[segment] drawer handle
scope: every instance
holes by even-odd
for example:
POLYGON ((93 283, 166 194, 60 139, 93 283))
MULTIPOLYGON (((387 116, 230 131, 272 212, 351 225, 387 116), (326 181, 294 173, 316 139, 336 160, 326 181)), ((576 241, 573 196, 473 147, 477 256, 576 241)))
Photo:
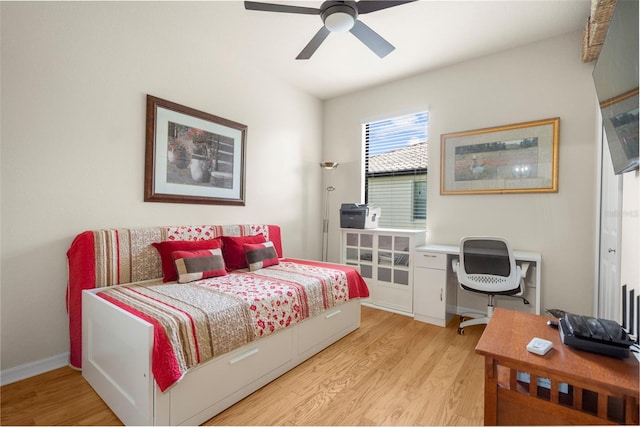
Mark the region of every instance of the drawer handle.
POLYGON ((437 256, 438 255, 428 254, 423 254, 424 257, 432 258, 436 258, 437 256))
POLYGON ((441 287, 440 292, 440 301, 443 301, 443 290, 441 287))
POLYGON ((259 348, 254 348, 230 360, 228 364, 233 365, 255 354, 259 352, 259 348))
POLYGON ((333 317, 341 313, 341 310, 337 310, 333 312, 326 315, 325 318, 326 319, 332 318, 333 317))

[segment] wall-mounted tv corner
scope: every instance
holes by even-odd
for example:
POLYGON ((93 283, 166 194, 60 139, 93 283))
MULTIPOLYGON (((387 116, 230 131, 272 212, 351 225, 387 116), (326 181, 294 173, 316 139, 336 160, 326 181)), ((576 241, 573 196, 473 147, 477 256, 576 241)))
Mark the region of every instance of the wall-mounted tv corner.
POLYGON ((638 59, 639 43, 638 39, 639 29, 639 0, 617 0, 615 8, 604 43, 593 71, 593 77, 597 95, 601 110, 603 123, 615 174, 619 174, 639 169, 639 72, 638 59))

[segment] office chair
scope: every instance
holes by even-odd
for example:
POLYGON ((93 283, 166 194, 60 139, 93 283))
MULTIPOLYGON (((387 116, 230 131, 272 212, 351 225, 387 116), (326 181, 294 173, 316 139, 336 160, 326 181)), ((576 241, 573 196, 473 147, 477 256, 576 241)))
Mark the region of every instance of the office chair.
MULTIPOLYGON (((453 269, 456 273, 461 288, 467 291, 486 294, 488 297, 487 316, 475 317, 465 321, 466 316, 462 316, 457 333, 462 334, 465 327, 474 325, 487 324, 492 316, 494 308, 494 295, 521 296, 524 292, 524 278, 526 273, 516 264, 512 249, 508 241, 502 238, 494 237, 467 237, 460 240, 460 260, 453 260, 453 269)), ((522 298, 526 305, 526 299, 522 298)))

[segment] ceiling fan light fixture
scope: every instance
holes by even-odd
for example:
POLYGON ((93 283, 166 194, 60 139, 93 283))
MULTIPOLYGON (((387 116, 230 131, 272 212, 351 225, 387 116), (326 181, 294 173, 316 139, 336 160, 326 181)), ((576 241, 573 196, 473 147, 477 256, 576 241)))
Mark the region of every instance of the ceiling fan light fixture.
POLYGON ((324 24, 331 32, 346 32, 350 30, 355 25, 355 20, 352 15, 342 12, 337 12, 330 15, 325 19, 324 24))
POLYGON ((357 13, 355 9, 345 4, 336 4, 328 7, 322 11, 321 15, 325 27, 332 32, 347 32, 355 25, 355 21, 357 17, 357 13))

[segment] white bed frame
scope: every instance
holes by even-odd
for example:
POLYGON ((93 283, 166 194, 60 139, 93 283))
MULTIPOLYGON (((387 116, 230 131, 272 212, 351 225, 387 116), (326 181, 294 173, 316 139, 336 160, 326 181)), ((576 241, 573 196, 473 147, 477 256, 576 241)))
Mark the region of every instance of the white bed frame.
POLYGON ((153 343, 153 326, 139 318, 95 295, 100 289, 83 290, 82 301, 83 306, 82 369, 83 376, 125 425, 194 425, 201 424, 356 329, 360 327, 360 299, 354 299, 319 315, 250 343, 192 369, 178 382, 164 392, 160 391, 154 381, 151 369, 151 351, 153 343))

